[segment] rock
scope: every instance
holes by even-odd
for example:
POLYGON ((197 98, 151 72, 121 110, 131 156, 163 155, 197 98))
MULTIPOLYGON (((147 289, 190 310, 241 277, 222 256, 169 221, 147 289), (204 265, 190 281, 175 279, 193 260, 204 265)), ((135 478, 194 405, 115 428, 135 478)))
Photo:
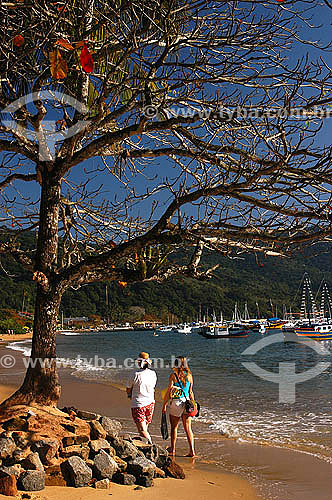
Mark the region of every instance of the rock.
POLYGON ((81 444, 88 443, 90 440, 90 436, 86 435, 79 435, 75 436, 75 444, 81 444))
POLYGON ((100 439, 96 440, 91 440, 89 443, 91 450, 94 454, 96 454, 101 450, 107 450, 107 451, 111 449, 110 443, 105 439, 100 439))
POLYGON ((27 426, 27 420, 19 416, 16 417, 12 418, 2 423, 2 427, 8 431, 22 431, 26 430, 27 426))
POLYGON ((63 447, 67 447, 76 444, 75 441, 75 436, 67 436, 62 439, 62 443, 63 447))
POLYGON ((30 444, 30 442, 27 438, 27 433, 22 431, 13 431, 11 437, 15 442, 17 447, 23 449, 27 448, 30 444))
POLYGON ((173 461, 171 461, 164 469, 166 476, 171 477, 177 479, 185 479, 185 474, 182 467, 173 461))
POLYGON ((116 451, 117 456, 118 456, 124 460, 133 460, 138 456, 139 452, 135 446, 131 443, 122 439, 123 438, 111 438, 110 441, 112 445, 116 451))
POLYGON ((151 444, 149 444, 135 438, 130 442, 145 454, 151 450, 153 445, 151 444))
POLYGON ((123 434, 121 434, 117 437, 119 437, 127 441, 132 442, 132 437, 127 433, 123 434))
POLYGON ((71 433, 75 434, 76 429, 75 425, 64 423, 66 424, 62 423, 60 425, 66 430, 71 433))
POLYGON ((18 448, 17 448, 13 454, 13 456, 12 454, 13 463, 17 463, 23 461, 31 452, 30 448, 27 448, 23 450, 18 448))
POLYGON ((18 494, 16 477, 13 475, 8 475, 10 476, 0 477, 0 494, 2 495, 11 496, 15 496, 18 494))
POLYGON ((40 470, 44 471, 44 468, 39 456, 39 454, 35 452, 36 453, 30 453, 21 463, 22 467, 26 470, 40 470))
POLYGON ((147 476, 139 476, 136 481, 140 486, 147 487, 151 487, 154 485, 153 480, 151 477, 147 476))
POLYGON ((96 475, 97 479, 102 479, 107 478, 112 479, 114 473, 118 471, 118 465, 114 459, 103 450, 102 450, 94 457, 94 471, 96 475))
POLYGON ((78 445, 82 444, 87 443, 90 441, 90 437, 86 435, 77 435, 79 436, 74 435, 72 436, 67 436, 62 439, 62 443, 64 447, 70 446, 73 445, 78 445))
POLYGON ((156 466, 153 462, 145 458, 139 457, 134 460, 129 462, 128 461, 127 471, 137 477, 144 475, 153 478, 156 467, 156 466))
POLYGON ((95 413, 90 412, 86 411, 79 410, 76 412, 78 417, 84 420, 95 420, 100 416, 95 413))
POLYGON ((80 411, 77 408, 73 407, 64 407, 59 411, 61 411, 68 414, 69 415, 73 414, 74 413, 76 414, 80 411))
POLYGON ((154 474, 154 478, 165 478, 166 476, 166 475, 165 471, 157 467, 156 468, 154 474))
POLYGON ((20 490, 27 491, 42 491, 45 487, 45 472, 37 470, 32 470, 30 471, 24 471, 20 476, 18 482, 18 486, 20 490))
POLYGON ((105 439, 106 437, 106 432, 105 430, 100 423, 101 422, 95 421, 91 421, 90 424, 91 431, 90 432, 91 440, 105 439))
POLYGON ((42 423, 40 419, 39 415, 35 415, 37 416, 31 416, 27 421, 27 425, 26 430, 29 432, 36 432, 41 430, 42 428, 42 423))
POLYGON ((88 446, 76 445, 72 445, 74 446, 69 446, 65 448, 61 451, 61 456, 65 458, 68 458, 74 456, 78 456, 85 460, 89 457, 90 450, 88 446))
POLYGON ((109 489, 111 485, 110 479, 106 478, 95 482, 94 485, 96 489, 109 489))
POLYGON ((134 488, 134 490, 139 491, 139 490, 143 490, 144 489, 140 486, 138 486, 134 488))
POLYGON ((66 461, 61 464, 61 470, 66 481, 68 486, 80 487, 87 486, 89 482, 92 478, 92 471, 80 457, 76 456, 72 456, 66 461))
POLYGON ((60 465, 55 465, 57 466, 52 466, 47 468, 45 472, 46 473, 45 480, 45 486, 66 486, 66 482, 62 474, 61 468, 60 465))
POLYGON ((113 482, 124 485, 132 485, 136 483, 136 479, 134 475, 126 473, 120 472, 116 472, 118 473, 115 473, 112 479, 113 482))
POLYGON ((56 456, 58 451, 59 445, 58 441, 52 440, 41 440, 36 442, 31 446, 31 450, 38 453, 41 460, 43 464, 48 465, 52 465, 52 461, 56 456))
POLYGON ((120 471, 122 472, 126 471, 127 467, 127 462, 126 462, 117 456, 115 456, 113 457, 115 461, 118 465, 120 471))
POLYGON ((142 448, 142 450, 146 457, 147 458, 155 463, 157 467, 162 468, 164 468, 168 463, 169 459, 169 455, 166 449, 161 446, 154 444, 152 445, 148 445, 151 447, 142 448))
POLYGON ((22 471, 19 467, 20 466, 13 466, 7 467, 3 466, 1 467, 0 468, 0 477, 7 477, 13 475, 14 475, 16 479, 19 477, 22 471))
POLYGON ((117 437, 122 428, 121 422, 117 421, 105 416, 104 416, 100 418, 100 423, 106 432, 107 437, 117 437))
POLYGON ((11 438, 7 437, 2 437, 4 438, 0 438, 0 458, 2 459, 6 459, 7 457, 11 457, 14 452, 16 448, 16 444, 15 443, 11 438))

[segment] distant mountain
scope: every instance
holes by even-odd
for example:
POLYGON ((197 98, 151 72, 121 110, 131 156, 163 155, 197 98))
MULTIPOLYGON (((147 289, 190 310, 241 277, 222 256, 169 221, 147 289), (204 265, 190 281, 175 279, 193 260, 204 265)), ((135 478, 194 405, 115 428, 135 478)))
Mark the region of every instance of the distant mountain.
MULTIPOLYGON (((218 318, 222 310, 225 318, 230 318, 236 301, 241 311, 246 301, 252 317, 257 315, 257 302, 261 316, 282 315, 283 304, 294 311, 299 308, 300 299, 299 286, 304 272, 307 271, 312 281, 314 296, 323 277, 332 288, 332 248, 327 245, 317 245, 294 257, 286 259, 248 255, 233 260, 216 253, 209 253, 204 256, 203 265, 207 267, 218 263, 220 266, 215 272, 216 277, 204 282, 186 278, 178 278, 159 284, 154 282, 136 283, 121 289, 117 283, 99 283, 83 286, 80 290, 68 290, 63 297, 61 308, 65 317, 99 315, 114 321, 138 319, 146 313, 171 322, 175 315, 178 320, 191 320, 198 317, 200 309, 202 315, 215 313, 218 318), (109 304, 106 304, 106 285, 109 304)), ((9 308, 32 311, 34 298, 34 284, 31 274, 6 258, 2 257, 0 269, 0 308, 9 308)), ((25 234, 21 241, 22 248, 29 248, 33 241, 34 234, 25 234)))

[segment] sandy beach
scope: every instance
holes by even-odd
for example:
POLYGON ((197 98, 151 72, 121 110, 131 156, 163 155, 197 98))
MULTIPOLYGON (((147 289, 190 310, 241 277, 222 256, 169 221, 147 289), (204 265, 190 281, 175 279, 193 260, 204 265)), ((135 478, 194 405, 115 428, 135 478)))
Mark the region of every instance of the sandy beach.
MULTIPOLYGON (((45 488, 42 492, 38 492, 38 497, 47 500, 69 497, 74 500, 105 499, 111 495, 120 500, 139 494, 145 500, 151 500, 157 496, 161 500, 180 497, 184 500, 191 500, 195 498, 202 500, 209 500, 213 497, 229 500, 243 499, 248 500, 262 500, 249 481, 237 474, 224 473, 212 463, 201 463, 183 456, 186 452, 184 439, 179 439, 179 446, 176 461, 182 465, 186 474, 186 480, 164 479, 156 479, 154 487, 136 491, 134 486, 122 486, 112 483, 110 490, 101 491, 90 488, 70 488, 54 486, 45 488)), ((133 435, 137 434, 134 425, 128 417, 129 411, 128 400, 123 389, 111 386, 79 379, 71 375, 69 370, 61 370, 60 375, 63 390, 59 404, 59 408, 70 405, 82 409, 93 411, 116 418, 122 422, 125 431, 133 435)), ((0 368, 0 401, 4 400, 18 387, 24 376, 25 370, 21 353, 7 349, 4 342, 0 347, 0 358, 5 355, 15 357, 15 365, 10 368, 0 368)), ((157 422, 160 422, 160 404, 159 404, 154 418, 155 422, 152 433, 156 442, 160 444, 165 444, 161 439, 157 422)), ((20 341, 30 337, 19 338, 15 336, 15 340, 20 341)), ((1 499, 9 498, 0 494, 1 499)), ((9 336, 9 341, 14 341, 13 337, 9 336)))
MULTIPOLYGON (((311 500, 315 498, 322 500, 330 500, 332 485, 331 464, 311 454, 303 453, 282 447, 261 445, 226 437, 217 432, 212 432, 193 419, 193 427, 196 439, 196 448, 200 458, 193 460, 183 457, 188 452, 186 439, 181 428, 179 434, 176 461, 184 467, 187 473, 188 481, 158 480, 155 488, 139 493, 148 497, 158 488, 158 496, 168 498, 171 493, 167 488, 184 488, 183 498, 210 498, 211 494, 210 486, 221 485, 222 492, 218 493, 224 499, 233 498, 256 499, 260 498, 278 500, 311 500), (199 485, 203 488, 199 495, 196 494, 198 486, 195 482, 199 478, 199 485)), ((136 435, 135 427, 130 416, 129 404, 124 388, 119 385, 105 381, 88 380, 72 375, 73 369, 60 369, 60 380, 63 388, 58 407, 71 406, 109 416, 120 420, 126 433, 136 435)), ((26 370, 23 360, 28 360, 21 352, 6 348, 4 342, 0 347, 0 399, 4 399, 17 388, 22 381, 26 370), (12 368, 4 368, 1 362, 3 356, 10 357, 14 362, 12 368)), ((161 439, 160 430, 160 416, 161 404, 157 401, 155 414, 151 427, 151 434, 155 442, 162 445, 169 444, 161 439)), ((127 492, 131 491, 131 487, 119 487, 114 484, 114 491, 127 492)), ((102 495, 102 492, 95 492, 88 490, 87 494, 102 495)), ((62 488, 52 489, 51 494, 58 490, 62 488)), ((11 337, 10 341, 17 340, 11 337)))

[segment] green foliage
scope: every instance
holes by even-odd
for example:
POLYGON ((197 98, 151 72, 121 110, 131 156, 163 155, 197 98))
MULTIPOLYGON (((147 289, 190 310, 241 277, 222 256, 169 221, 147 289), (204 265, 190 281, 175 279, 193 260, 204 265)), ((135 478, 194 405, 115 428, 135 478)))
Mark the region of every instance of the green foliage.
MULTIPOLYGON (((314 293, 318 288, 323 276, 332 287, 332 262, 331 247, 327 245, 318 245, 313 249, 309 249, 293 258, 285 259, 248 255, 233 260, 216 253, 208 253, 202 258, 203 267, 209 267, 218 263, 220 267, 215 271, 215 277, 208 281, 199 281, 187 278, 175 278, 161 283, 153 282, 138 282, 122 288, 116 283, 97 283, 84 286, 78 290, 69 289, 63 296, 61 308, 65 317, 98 315, 113 321, 124 321, 133 320, 133 311, 137 308, 144 309, 147 315, 153 315, 166 321, 176 316, 179 320, 193 320, 197 318, 201 308, 202 316, 208 311, 210 317, 214 310, 218 318, 222 310, 225 318, 231 318, 236 301, 241 311, 246 301, 252 317, 257 315, 257 301, 261 317, 274 315, 277 307, 277 313, 281 316, 283 304, 295 311, 299 309, 301 296, 298 290, 303 274, 306 270, 311 277, 314 293), (106 299, 106 285, 108 289, 108 305, 106 299)), ((31 274, 9 260, 3 258, 0 273, 0 309, 7 308, 21 310, 24 302, 24 310, 33 312, 34 294, 34 284, 31 274)), ((166 250, 160 254, 155 248, 138 254, 134 261, 137 267, 141 266, 143 261, 149 266, 163 267, 166 258, 182 262, 189 257, 182 252, 168 257, 166 250)), ((22 249, 32 247, 34 234, 25 234, 21 242, 22 249)), ((136 317, 142 319, 141 313, 136 317)), ((0 320, 7 319, 0 316, 0 320)))

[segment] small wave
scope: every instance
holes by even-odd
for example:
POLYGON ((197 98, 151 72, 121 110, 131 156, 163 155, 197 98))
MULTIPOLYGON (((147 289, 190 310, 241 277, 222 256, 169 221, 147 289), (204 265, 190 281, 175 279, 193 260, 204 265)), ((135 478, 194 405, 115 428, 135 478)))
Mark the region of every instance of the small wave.
POLYGON ((78 332, 68 331, 64 331, 62 332, 58 332, 62 335, 69 336, 78 336, 83 335, 83 332, 78 332))
POLYGON ((6 348, 8 348, 12 350, 18 351, 23 353, 23 355, 29 357, 31 354, 31 340, 25 341, 27 340, 19 342, 14 342, 7 345, 6 348))

